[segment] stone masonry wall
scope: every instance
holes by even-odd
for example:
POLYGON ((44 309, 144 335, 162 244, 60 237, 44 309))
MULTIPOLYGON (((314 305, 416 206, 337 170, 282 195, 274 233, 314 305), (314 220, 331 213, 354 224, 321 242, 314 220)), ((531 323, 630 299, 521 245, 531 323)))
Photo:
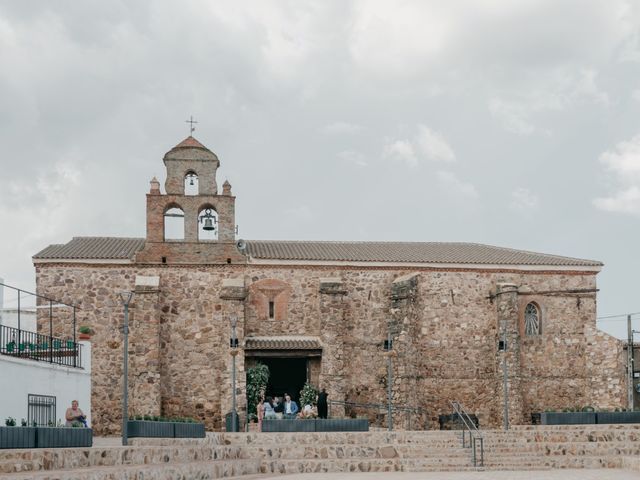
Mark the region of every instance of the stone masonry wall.
MULTIPOLYGON (((394 403, 415 403, 427 412, 426 425, 436 427, 438 414, 451 412, 449 401, 456 400, 478 415, 482 426, 499 426, 502 418, 502 378, 497 355, 499 305, 493 296, 499 283, 510 283, 519 287, 513 311, 514 341, 519 343, 517 369, 510 371, 510 381, 516 404, 509 398, 514 420, 527 423, 530 413, 563 406, 587 405, 608 407, 624 405, 624 374, 615 340, 595 330, 595 299, 588 295, 535 294, 558 290, 595 288, 595 275, 587 273, 562 273, 416 269, 233 265, 85 265, 41 264, 36 267, 38 293, 80 304, 78 323, 93 326, 93 416, 97 435, 112 434, 119 432, 121 392, 122 344, 121 335, 122 309, 114 295, 119 291, 134 288, 136 275, 161 277, 156 300, 134 299, 130 354, 154 355, 149 346, 158 341, 160 409, 163 415, 192 416, 204 421, 209 429, 219 429, 230 404, 230 316, 237 315, 240 345, 247 335, 313 335, 325 342, 319 369, 320 386, 327 388, 330 399, 375 403, 386 403, 386 362, 381 345, 393 320, 399 357, 394 360, 394 403), (287 315, 265 320, 263 299, 256 301, 254 286, 287 286, 283 300, 287 315), (534 297, 542 309, 542 335, 535 337, 522 336, 522 303, 534 297), (408 275, 415 278, 416 300, 403 306, 393 301, 393 281, 408 275), (249 294, 245 300, 221 298, 222 281, 243 278, 249 294), (321 291, 321 282, 329 279, 329 289, 338 280, 342 292, 321 291), (141 328, 140 323, 157 321, 158 327, 141 328)), ((157 395, 157 377, 138 368, 140 377, 129 378, 137 397, 157 395)), ((238 411, 244 411, 244 361, 242 353, 237 357, 238 411)), ((153 400, 136 408, 153 408, 153 400)), ((374 419, 378 412, 360 411, 374 419)), ((69 318, 58 322, 69 327, 69 318)))

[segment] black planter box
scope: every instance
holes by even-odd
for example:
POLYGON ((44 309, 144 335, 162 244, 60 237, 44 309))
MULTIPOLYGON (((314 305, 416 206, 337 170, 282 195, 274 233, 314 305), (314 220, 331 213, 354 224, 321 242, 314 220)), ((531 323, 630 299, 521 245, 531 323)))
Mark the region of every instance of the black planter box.
POLYGON ((273 420, 269 419, 270 420, 263 420, 262 425, 262 432, 315 432, 315 420, 311 419, 277 419, 273 420))
POLYGON ((59 448, 82 447, 92 447, 92 429, 81 427, 36 427, 36 448, 59 448))
POLYGON ((359 419, 348 418, 344 419, 316 419, 315 422, 316 432, 352 432, 369 431, 369 423, 368 419, 359 419))
POLYGON ((176 423, 172 422, 149 421, 131 420, 127 422, 127 433, 128 437, 150 437, 175 438, 175 427, 176 423))
POLYGON ((36 428, 32 427, 20 427, 14 426, 12 427, 0 427, 0 449, 10 449, 35 448, 36 444, 36 428))
POLYGON ((204 424, 200 423, 182 423, 176 422, 174 425, 174 434, 175 438, 203 438, 206 436, 205 432, 205 428, 204 424))
POLYGON ((541 425, 565 425, 588 424, 596 424, 596 412, 545 412, 541 414, 541 425))
POLYGON ((597 412, 596 416, 596 420, 598 424, 615 424, 636 423, 640 423, 640 411, 634 411, 632 412, 597 412))

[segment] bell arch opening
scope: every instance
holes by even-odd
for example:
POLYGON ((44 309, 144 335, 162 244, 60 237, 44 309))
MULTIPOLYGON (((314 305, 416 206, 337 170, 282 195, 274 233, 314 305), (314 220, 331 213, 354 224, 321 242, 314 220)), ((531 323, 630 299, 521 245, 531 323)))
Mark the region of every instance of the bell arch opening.
POLYGON ((216 241, 218 238, 219 223, 218 225, 218 214, 213 206, 208 204, 201 206, 198 212, 198 241, 216 241))
POLYGON ((177 205, 171 205, 166 210, 164 214, 164 240, 182 240, 185 238, 184 217, 184 211, 177 205))
POLYGON ((195 171, 191 170, 185 173, 184 180, 184 194, 187 196, 194 196, 199 194, 199 177, 195 171))

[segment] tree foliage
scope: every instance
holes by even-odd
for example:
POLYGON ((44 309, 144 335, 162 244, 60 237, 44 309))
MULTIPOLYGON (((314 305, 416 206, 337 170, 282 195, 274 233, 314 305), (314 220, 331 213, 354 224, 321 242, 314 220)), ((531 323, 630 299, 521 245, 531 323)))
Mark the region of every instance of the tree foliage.
POLYGON ((308 382, 306 382, 303 388, 300 392, 300 403, 302 408, 306 405, 315 405, 318 393, 318 390, 312 385, 308 382))
POLYGON ((258 362, 256 365, 248 369, 246 375, 246 388, 249 414, 257 414, 257 405, 266 388, 270 374, 268 366, 258 362))

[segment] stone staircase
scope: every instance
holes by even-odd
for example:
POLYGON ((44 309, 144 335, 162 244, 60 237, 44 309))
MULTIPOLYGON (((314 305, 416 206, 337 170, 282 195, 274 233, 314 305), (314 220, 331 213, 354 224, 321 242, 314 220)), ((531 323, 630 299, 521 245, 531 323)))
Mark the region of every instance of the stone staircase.
POLYGON ((97 446, 79 449, 0 450, 0 479, 71 479, 84 480, 175 479, 180 478, 209 479, 256 474, 293 474, 323 472, 452 471, 479 470, 533 470, 579 468, 615 468, 640 469, 640 425, 590 425, 592 426, 516 427, 507 432, 496 430, 483 431, 485 446, 485 467, 473 468, 470 449, 461 447, 460 431, 337 433, 209 433, 205 439, 133 439, 131 446, 97 446))

